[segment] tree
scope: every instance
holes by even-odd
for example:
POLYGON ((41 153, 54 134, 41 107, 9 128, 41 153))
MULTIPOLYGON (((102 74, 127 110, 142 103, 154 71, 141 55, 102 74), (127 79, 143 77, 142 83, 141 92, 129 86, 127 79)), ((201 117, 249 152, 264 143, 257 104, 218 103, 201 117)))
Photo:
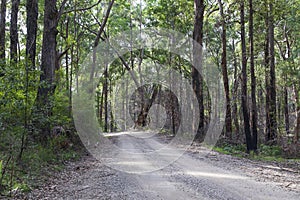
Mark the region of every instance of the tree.
POLYGON ((26 21, 27 32, 26 43, 26 56, 29 61, 30 61, 31 69, 35 69, 36 49, 37 32, 38 8, 38 0, 27 0, 26 5, 26 12, 27 16, 26 21))
POLYGON ((230 138, 231 138, 232 130, 231 108, 231 103, 229 87, 228 75, 227 68, 227 60, 226 55, 227 57, 227 51, 226 46, 227 48, 226 29, 226 21, 224 12, 223 7, 223 3, 220 1, 222 0, 218 0, 221 18, 222 30, 222 35, 221 33, 222 41, 222 59, 221 63, 222 69, 223 79, 225 92, 226 98, 226 117, 225 121, 226 129, 226 136, 230 138))
POLYGON ((247 99, 247 55, 246 48, 245 29, 245 12, 244 1, 240 1, 240 12, 241 28, 241 32, 242 52, 242 98, 241 98, 243 114, 244 122, 244 130, 246 138, 247 150, 247 152, 249 152, 253 149, 251 133, 249 118, 248 106, 247 99))
POLYGON ((270 1, 269 6, 269 16, 268 20, 269 38, 269 52, 270 72, 270 83, 269 87, 270 91, 270 105, 269 110, 270 124, 270 132, 267 138, 269 142, 270 141, 274 141, 276 138, 277 134, 277 130, 276 109, 276 85, 275 64, 275 48, 274 27, 274 16, 273 5, 272 1, 270 1))
MULTIPOLYGON (((264 48, 264 56, 265 74, 265 86, 266 90, 265 101, 265 111, 266 115, 265 132, 266 135, 265 140, 267 143, 270 139, 271 133, 270 113, 270 88, 269 67, 270 63, 269 52, 269 29, 269 14, 267 11, 265 14, 265 20, 266 32, 264 48)), ((266 10, 268 6, 268 5, 266 3, 265 8, 266 10)))
MULTIPOLYGON (((202 52, 202 48, 199 53, 197 47, 193 47, 193 62, 194 66, 192 69, 192 84, 199 106, 199 123, 197 131, 196 138, 197 140, 202 141, 204 138, 204 107, 203 98, 204 100, 203 93, 203 80, 201 76, 201 71, 199 72, 197 68, 201 70, 202 52)), ((198 43, 201 45, 203 44, 203 27, 204 13, 205 9, 204 0, 194 0, 195 8, 195 18, 194 22, 193 39, 198 43)))
POLYGON ((17 61, 18 51, 18 16, 20 0, 13 0, 12 3, 11 13, 10 30, 10 60, 14 63, 18 62, 17 61))
MULTIPOLYGON (((4 60, 5 58, 5 31, 6 15, 6 0, 1 0, 1 4, 0 17, 0 61, 2 62, 6 61, 4 60)), ((3 73, 1 72, 0 72, 1 74, 3 73)))
POLYGON ((256 77, 255 72, 254 53, 254 38, 253 31, 254 33, 253 20, 253 12, 254 14, 253 8, 253 4, 252 0, 249 0, 249 30, 250 50, 250 61, 251 81, 251 90, 252 110, 252 137, 253 141, 252 142, 253 146, 253 150, 257 151, 257 112, 256 93, 256 77))
POLYGON ((41 67, 40 84, 38 88, 38 91, 36 100, 36 104, 38 112, 41 115, 46 119, 46 123, 37 122, 37 125, 41 132, 41 138, 42 140, 46 139, 42 136, 48 136, 50 133, 50 126, 49 119, 52 115, 52 98, 55 91, 56 85, 56 80, 55 73, 59 68, 59 56, 57 50, 57 42, 56 37, 58 33, 57 29, 58 23, 64 7, 65 1, 63 2, 59 12, 56 6, 57 0, 45 0, 44 9, 44 22, 43 39, 42 46, 41 67))

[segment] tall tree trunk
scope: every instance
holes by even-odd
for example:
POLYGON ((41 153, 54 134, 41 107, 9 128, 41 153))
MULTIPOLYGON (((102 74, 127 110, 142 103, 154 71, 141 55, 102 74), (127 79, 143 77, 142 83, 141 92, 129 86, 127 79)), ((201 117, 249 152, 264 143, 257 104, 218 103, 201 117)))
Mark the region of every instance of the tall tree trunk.
MULTIPOLYGON (((285 124, 286 134, 288 135, 290 132, 289 113, 288 96, 287 79, 287 74, 285 74, 284 80, 285 78, 284 95, 284 108, 285 124)), ((286 45, 288 53, 288 60, 291 56, 291 46, 290 44, 287 30, 286 26, 286 24, 284 28, 286 43, 286 45)), ((286 57, 285 57, 282 52, 282 56, 285 61, 286 59, 286 57)))
POLYGON ((26 21, 27 30, 26 43, 26 56, 27 58, 30 62, 31 69, 33 70, 35 69, 36 49, 37 26, 38 12, 38 0, 27 0, 26 5, 27 18, 26 21))
POLYGON ((269 112, 270 120, 270 137, 268 137, 269 141, 271 141, 275 142, 274 140, 276 139, 277 133, 277 129, 276 110, 276 86, 275 67, 275 48, 274 43, 275 45, 274 32, 274 22, 273 5, 271 1, 269 4, 269 13, 270 11, 269 18, 269 42, 270 64, 270 108, 269 112))
MULTIPOLYGON (((201 70, 202 54, 202 48, 199 53, 198 51, 197 53, 197 48, 193 47, 193 63, 195 67, 192 68, 192 83, 194 92, 198 101, 199 107, 199 124, 197 129, 196 139, 200 141, 203 141, 205 132, 204 131, 204 117, 203 86, 203 80, 200 73, 202 72, 197 70, 197 68, 201 70)), ((203 29, 204 11, 205 9, 204 0, 194 0, 195 12, 195 18, 193 35, 193 39, 201 45, 202 45, 203 41, 203 29)))
POLYGON ((224 85, 226 97, 226 117, 225 121, 226 127, 226 134, 225 132, 226 137, 230 138, 231 140, 232 128, 231 109, 231 101, 230 97, 229 84, 227 68, 227 57, 226 59, 227 52, 226 48, 227 44, 226 37, 226 28, 225 17, 223 9, 223 5, 221 1, 222 0, 218 0, 219 3, 220 13, 222 20, 222 62, 221 62, 223 78, 224 85))
POLYGON ((1 68, 2 68, 1 63, 4 63, 5 61, 5 33, 6 15, 6 1, 8 0, 1 0, 0 17, 0 68, 0 76, 3 75, 4 75, 1 68))
POLYGON ((108 78, 108 63, 105 68, 104 76, 105 80, 103 90, 104 88, 103 94, 104 92, 104 111, 105 109, 104 118, 104 132, 108 132, 109 125, 108 124, 108 118, 109 114, 108 109, 108 83, 109 85, 108 78))
POLYGON ((253 149, 251 132, 250 127, 249 118, 249 114, 247 105, 247 54, 246 49, 245 30, 245 18, 244 1, 240 1, 240 8, 241 28, 241 32, 242 52, 242 97, 241 102, 242 100, 242 106, 244 122, 244 128, 246 139, 247 148, 247 152, 248 152, 253 149))
POLYGON ((99 121, 101 124, 102 126, 103 122, 102 119, 103 121, 103 111, 104 107, 103 109, 104 105, 103 104, 104 100, 104 96, 105 84, 102 85, 102 90, 100 99, 99 112, 99 121))
POLYGON ((41 70, 42 72, 40 76, 40 84, 38 90, 36 102, 37 108, 40 114, 42 114, 44 118, 47 118, 46 122, 38 124, 38 127, 41 131, 42 140, 44 140, 44 136, 48 136, 50 133, 50 123, 48 119, 52 114, 52 106, 51 97, 53 96, 55 89, 55 73, 57 66, 57 50, 56 48, 57 44, 56 37, 58 33, 57 29, 58 19, 58 11, 56 5, 57 0, 45 0, 44 15, 44 26, 42 47, 41 70))
POLYGON ((294 141, 295 143, 298 142, 300 135, 300 107, 299 94, 298 89, 296 84, 295 83, 294 88, 295 97, 296 103, 295 101, 296 105, 296 125, 294 135, 294 141))
POLYGON ((18 58, 17 54, 18 56, 18 16, 20 0, 12 0, 11 16, 10 27, 10 59, 13 63, 17 63, 18 58))
MULTIPOLYGON (((66 90, 68 94, 69 88, 69 74, 70 76, 69 71, 69 52, 67 49, 65 57, 65 62, 66 78, 65 76, 66 80, 66 90)), ((66 40, 68 39, 69 35, 69 17, 67 17, 66 22, 66 40)))
MULTIPOLYGON (((267 12, 265 18, 266 28, 267 26, 266 33, 266 37, 264 53, 265 74, 265 82, 266 92, 265 97, 266 95, 265 104, 266 121, 265 132, 265 141, 267 144, 271 137, 271 132, 270 113, 270 89, 269 70, 270 61, 269 54, 269 15, 267 12)), ((266 10, 268 6, 266 4, 266 10)))
POLYGON ((233 39, 232 44, 233 48, 234 64, 234 84, 232 94, 233 92, 233 106, 232 113, 235 129, 236 140, 240 139, 239 138, 239 129, 238 112, 238 105, 237 107, 238 97, 237 99, 238 93, 239 80, 240 76, 239 78, 237 71, 238 73, 238 66, 235 50, 235 42, 233 39))
POLYGON ((250 47, 250 61, 251 81, 251 90, 252 110, 252 136, 253 142, 252 140, 253 150, 257 151, 257 111, 256 92, 256 79, 255 72, 254 53, 254 47, 253 20, 253 5, 252 0, 249 0, 249 27, 250 47))
MULTIPOLYGON (((284 112, 285 122, 285 126, 286 134, 288 135, 290 132, 289 115, 289 111, 288 100, 288 91, 287 86, 284 86, 284 112)), ((287 77, 284 78, 287 79, 287 77)))

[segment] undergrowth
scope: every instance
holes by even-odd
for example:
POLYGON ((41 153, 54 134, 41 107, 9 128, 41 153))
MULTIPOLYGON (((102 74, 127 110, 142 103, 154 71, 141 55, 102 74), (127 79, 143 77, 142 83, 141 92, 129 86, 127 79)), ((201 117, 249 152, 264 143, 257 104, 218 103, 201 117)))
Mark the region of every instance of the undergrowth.
POLYGON ((47 145, 35 144, 28 145, 23 154, 21 159, 18 159, 18 152, 11 149, 11 152, 5 151, 0 151, 0 195, 7 196, 13 196, 19 193, 24 193, 29 192, 43 183, 48 178, 51 173, 59 172, 63 169, 66 162, 72 160, 77 160, 82 152, 82 149, 74 146, 66 136, 61 135, 54 138, 50 139, 47 145))
POLYGON ((273 146, 265 145, 263 144, 259 145, 258 152, 250 152, 250 154, 246 154, 246 145, 236 145, 224 144, 221 146, 217 146, 213 148, 216 151, 220 153, 236 156, 236 157, 247 158, 255 160, 268 161, 274 161, 281 162, 285 161, 290 160, 300 161, 300 159, 288 159, 284 157, 282 150, 280 146, 273 146))

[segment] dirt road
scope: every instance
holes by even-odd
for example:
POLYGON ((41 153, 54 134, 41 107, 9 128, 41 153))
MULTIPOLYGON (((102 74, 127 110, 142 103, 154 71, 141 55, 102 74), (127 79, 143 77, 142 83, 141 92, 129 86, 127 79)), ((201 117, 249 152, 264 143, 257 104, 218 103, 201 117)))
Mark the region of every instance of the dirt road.
MULTIPOLYGON (((207 153, 205 149, 198 147, 194 147, 175 162, 162 169, 151 172, 134 174, 116 170, 106 166, 101 162, 89 156, 78 162, 69 164, 65 171, 53 178, 44 186, 34 191, 27 196, 27 199, 113 199, 143 200, 164 199, 174 200, 179 199, 203 200, 207 199, 220 200, 226 199, 239 200, 247 199, 266 200, 270 199, 287 200, 300 199, 300 176, 298 171, 294 169, 284 168, 276 165, 249 161, 215 153, 207 153)), ((161 145, 165 145, 161 140, 155 137, 147 138, 138 138, 124 134, 114 138, 115 144, 120 148, 126 149, 139 155, 137 160, 125 155, 117 155, 118 158, 122 157, 122 160, 114 163, 114 168, 123 169, 133 171, 146 170, 150 171, 159 163, 164 162, 159 154, 151 157, 145 156, 145 152, 149 152, 161 145)), ((168 155, 172 157, 172 151, 177 151, 178 149, 174 147, 167 151, 168 155)))

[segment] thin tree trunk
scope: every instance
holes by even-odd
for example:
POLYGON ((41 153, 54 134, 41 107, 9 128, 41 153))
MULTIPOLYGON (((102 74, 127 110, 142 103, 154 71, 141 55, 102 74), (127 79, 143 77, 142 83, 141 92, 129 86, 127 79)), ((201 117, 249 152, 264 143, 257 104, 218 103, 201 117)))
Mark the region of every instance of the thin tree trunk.
POLYGON ((10 27, 10 59, 12 63, 17 63, 18 59, 18 16, 20 0, 12 0, 11 16, 10 27))
POLYGON ((22 157, 25 148, 26 142, 26 137, 27 133, 29 130, 28 124, 29 118, 28 106, 29 96, 30 84, 31 86, 29 77, 30 71, 34 71, 35 67, 36 43, 37 25, 37 17, 38 13, 37 6, 37 1, 33 0, 27 0, 26 5, 27 16, 26 23, 27 28, 26 45, 26 58, 25 62, 26 74, 25 92, 24 113, 24 131, 22 135, 21 144, 21 149, 18 157, 19 161, 22 157))
POLYGON ((1 67, 2 69, 1 63, 3 63, 4 65, 5 59, 5 33, 6 15, 6 1, 8 0, 1 0, 0 21, 0 68, 0 76, 2 76, 5 74, 3 73, 1 67))
POLYGON ((109 116, 110 114, 110 132, 114 132, 114 126, 115 122, 114 122, 113 107, 112 103, 113 99, 112 86, 112 84, 110 81, 109 88, 110 101, 109 103, 110 111, 109 116))
POLYGON ((299 94, 298 89, 296 84, 295 83, 294 88, 295 97, 296 103, 295 101, 296 105, 296 124, 294 136, 294 141, 295 143, 298 142, 300 135, 300 109, 299 94))
POLYGON ((277 136, 277 129, 276 110, 276 85, 275 66, 275 61, 274 32, 274 22, 273 5, 270 1, 269 6, 269 10, 270 14, 269 19, 269 44, 270 52, 269 50, 270 56, 270 108, 269 112, 270 120, 270 136, 268 139, 274 142, 276 142, 275 140, 277 136))
POLYGON ((26 21, 27 30, 26 43, 26 56, 27 58, 30 62, 30 69, 35 70, 36 48, 37 27, 38 11, 38 0, 27 0, 26 5, 27 18, 26 21))
POLYGON ((103 113, 103 107, 104 95, 105 85, 103 84, 100 100, 99 115, 99 120, 102 125, 103 113))
MULTIPOLYGON (((289 113, 288 96, 287 79, 287 74, 285 74, 284 80, 285 78, 284 95, 284 108, 285 124, 286 134, 288 135, 290 132, 289 113)), ((287 59, 283 52, 281 52, 282 57, 286 62, 291 56, 291 46, 290 44, 288 35, 286 26, 285 24, 284 30, 286 43, 287 52, 288 52, 287 59)))
MULTIPOLYGON (((284 86, 284 108, 285 124, 286 134, 288 135, 290 132, 289 117, 289 113, 288 98, 288 93, 287 86, 284 86)), ((285 78, 286 80, 286 77, 285 78)))
MULTIPOLYGON (((198 101, 199 107, 199 124, 197 130, 196 139, 200 142, 204 140, 204 133, 205 135, 204 128, 204 112, 203 91, 203 81, 201 75, 201 71, 199 72, 197 69, 201 70, 202 53, 202 48, 199 53, 198 51, 197 53, 197 48, 194 47, 193 52, 193 62, 195 67, 192 68, 192 83, 195 94, 198 101)), ((204 4, 204 0, 194 0, 195 8, 195 19, 194 26, 193 39, 201 45, 202 45, 203 41, 203 24, 205 7, 204 4)))
POLYGON ((239 138, 239 128, 238 111, 237 103, 238 101, 238 93, 239 79, 237 65, 238 65, 235 50, 235 42, 233 39, 232 43, 233 47, 234 65, 234 84, 232 94, 233 92, 233 109, 232 113, 235 129, 236 140, 240 139, 239 138))
MULTIPOLYGON (((69 54, 67 49, 65 57, 65 63, 66 75, 65 79, 66 77, 66 90, 68 93, 69 87, 69 54)), ((69 18, 67 18, 66 25, 66 39, 68 39, 69 35, 69 18)))
POLYGON ((223 9, 223 5, 221 1, 222 0, 218 0, 219 3, 220 13, 222 20, 222 62, 221 62, 223 78, 224 85, 226 97, 226 117, 225 121, 226 127, 226 134, 225 132, 226 137, 227 137, 231 139, 232 135, 232 128, 231 109, 231 103, 229 87, 229 83, 227 69, 227 57, 226 59, 227 52, 226 48, 227 44, 226 37, 226 28, 225 17, 223 9))
POLYGON ((138 91, 141 99, 141 103, 140 104, 141 110, 139 114, 135 123, 135 127, 145 127, 147 124, 147 117, 149 113, 149 111, 157 97, 160 92, 160 86, 155 84, 153 84, 150 91, 151 93, 151 97, 149 98, 144 98, 146 97, 145 93, 145 89, 142 87, 141 87, 137 90, 141 90, 142 91, 138 91), (143 94, 142 96, 140 95, 143 94))
POLYGON ((256 91, 256 77, 255 72, 254 53, 254 48, 253 21, 253 5, 252 0, 249 0, 249 8, 250 6, 249 15, 249 27, 250 47, 250 61, 251 81, 251 90, 252 110, 252 136, 253 142, 252 140, 253 150, 256 151, 257 149, 257 110, 256 91))
POLYGON ((106 25, 112 8, 114 3, 114 0, 112 0, 109 5, 104 18, 102 23, 100 27, 94 42, 93 57, 93 63, 91 72, 90 76, 90 80, 93 80, 95 70, 96 66, 97 52, 95 51, 97 51, 96 47, 97 47, 100 41, 102 33, 104 32, 104 29, 106 25))
POLYGON ((242 52, 242 100, 242 104, 244 123, 244 128, 246 139, 247 148, 247 152, 249 152, 253 149, 251 133, 249 119, 249 114, 247 105, 247 56, 246 49, 245 30, 245 16, 244 5, 244 1, 241 1, 240 9, 241 27, 241 32, 242 52))
MULTIPOLYGON (((265 109, 266 116, 265 137, 265 142, 268 143, 268 142, 271 138, 271 132, 270 113, 270 90, 269 71, 269 67, 270 63, 269 52, 269 14, 267 13, 265 18, 267 30, 266 28, 266 39, 264 53, 265 72, 265 77, 266 97, 265 104, 266 102, 265 109)), ((266 8, 267 10, 267 6, 266 4, 266 8)))

